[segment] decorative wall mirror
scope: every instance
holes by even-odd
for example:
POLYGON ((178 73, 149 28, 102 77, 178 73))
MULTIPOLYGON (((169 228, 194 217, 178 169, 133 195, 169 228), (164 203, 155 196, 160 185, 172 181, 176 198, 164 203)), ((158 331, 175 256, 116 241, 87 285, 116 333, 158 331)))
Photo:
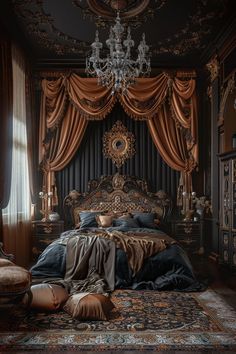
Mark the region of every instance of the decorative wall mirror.
POLYGON ((103 152, 105 157, 112 159, 112 161, 119 169, 123 165, 126 160, 130 158, 135 154, 135 150, 134 145, 135 139, 133 133, 129 132, 122 122, 118 120, 114 125, 110 131, 105 133, 103 137, 103 152))

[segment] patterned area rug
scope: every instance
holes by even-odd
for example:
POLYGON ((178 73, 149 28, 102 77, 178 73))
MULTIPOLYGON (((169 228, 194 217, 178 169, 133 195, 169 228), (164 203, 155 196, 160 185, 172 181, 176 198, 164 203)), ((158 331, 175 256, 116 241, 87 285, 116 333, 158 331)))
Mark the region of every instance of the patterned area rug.
POLYGON ((83 350, 92 351, 115 350, 154 350, 158 351, 173 350, 199 351, 206 350, 215 350, 222 351, 227 350, 236 351, 236 313, 223 299, 212 290, 208 290, 202 293, 187 293, 143 291, 133 291, 119 290, 114 292, 112 299, 116 307, 111 312, 109 321, 93 321, 83 322, 72 319, 69 315, 62 311, 55 313, 49 313, 31 312, 23 317, 11 316, 5 317, 1 314, 0 325, 0 351, 23 351, 32 350, 42 351, 76 351, 83 350))

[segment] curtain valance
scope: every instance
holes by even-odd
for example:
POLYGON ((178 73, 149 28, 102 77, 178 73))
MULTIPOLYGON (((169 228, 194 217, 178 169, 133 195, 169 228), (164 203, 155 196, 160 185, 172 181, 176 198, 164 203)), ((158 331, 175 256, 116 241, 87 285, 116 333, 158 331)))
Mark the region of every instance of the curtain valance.
MULTIPOLYGON (((87 120, 102 120, 109 114, 118 99, 128 116, 138 120, 146 120, 154 142, 162 157, 169 166, 182 172, 183 190, 191 192, 191 173, 198 163, 196 88, 195 79, 182 79, 172 76, 165 72, 153 78, 140 78, 135 85, 129 87, 124 95, 111 95, 111 90, 97 84, 97 78, 83 78, 74 73, 63 75, 55 80, 42 80, 42 96, 40 126, 40 162, 47 176, 64 168, 72 158, 79 147, 87 125, 87 120)), ((50 176, 50 183, 53 183, 50 176)))

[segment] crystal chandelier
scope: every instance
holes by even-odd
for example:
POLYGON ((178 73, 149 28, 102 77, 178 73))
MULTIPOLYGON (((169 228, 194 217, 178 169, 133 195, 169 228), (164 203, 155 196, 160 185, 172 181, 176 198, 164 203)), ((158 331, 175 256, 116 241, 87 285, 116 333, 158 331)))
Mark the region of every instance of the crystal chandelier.
POLYGON ((100 51, 104 45, 99 40, 99 34, 97 29, 95 40, 92 44, 92 55, 86 59, 86 71, 89 75, 98 77, 98 84, 112 89, 112 95, 116 92, 122 93, 124 94, 129 86, 135 83, 135 79, 140 76, 148 76, 151 70, 150 63, 150 58, 148 54, 149 48, 146 43, 145 38, 145 34, 143 33, 141 41, 137 49, 138 53, 137 59, 133 60, 131 57, 131 50, 134 46, 134 42, 131 37, 130 28, 127 29, 127 36, 123 41, 124 26, 122 26, 118 11, 114 26, 110 28, 110 34, 106 42, 109 52, 105 58, 100 58, 100 51))

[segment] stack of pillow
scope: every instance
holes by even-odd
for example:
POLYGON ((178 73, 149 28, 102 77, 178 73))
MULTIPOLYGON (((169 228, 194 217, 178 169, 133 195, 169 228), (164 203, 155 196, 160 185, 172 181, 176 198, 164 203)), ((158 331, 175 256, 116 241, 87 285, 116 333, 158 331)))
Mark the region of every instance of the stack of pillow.
POLYGON ((151 212, 138 212, 140 211, 129 213, 106 213, 99 211, 81 211, 79 214, 79 218, 80 220, 76 227, 81 229, 86 228, 99 227, 103 228, 114 227, 118 227, 141 228, 149 228, 156 229, 161 222, 156 218, 156 214, 151 212))

